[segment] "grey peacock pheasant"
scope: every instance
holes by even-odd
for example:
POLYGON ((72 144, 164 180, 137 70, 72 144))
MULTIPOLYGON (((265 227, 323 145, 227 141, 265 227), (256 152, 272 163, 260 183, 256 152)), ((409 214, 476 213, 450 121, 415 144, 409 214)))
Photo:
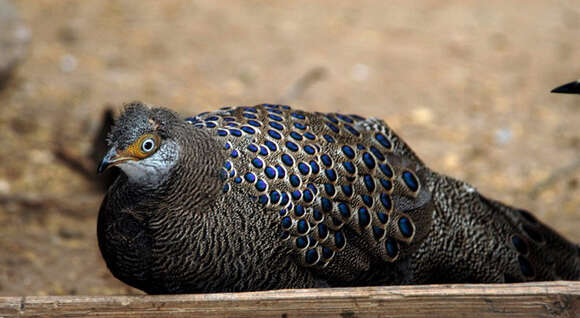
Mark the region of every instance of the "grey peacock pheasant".
POLYGON ((163 108, 152 108, 136 102, 126 106, 109 137, 110 150, 97 170, 116 165, 124 172, 110 188, 102 204, 98 221, 99 246, 109 268, 116 277, 130 285, 150 293, 212 292, 338 286, 470 282, 518 282, 535 280, 580 279, 580 250, 526 212, 486 198, 469 185, 430 170, 398 136, 381 120, 353 115, 311 113, 280 105, 225 108, 183 120, 178 114, 163 108))

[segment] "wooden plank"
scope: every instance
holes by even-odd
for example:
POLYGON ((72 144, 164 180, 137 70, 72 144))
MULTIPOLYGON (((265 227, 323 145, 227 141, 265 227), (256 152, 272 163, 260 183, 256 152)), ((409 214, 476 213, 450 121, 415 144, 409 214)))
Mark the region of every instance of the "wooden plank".
POLYGON ((212 316, 227 317, 425 317, 579 317, 580 297, 580 282, 559 281, 521 284, 465 285, 434 285, 284 290, 240 293, 122 296, 50 296, 0 297, 0 317, 205 317, 212 316))

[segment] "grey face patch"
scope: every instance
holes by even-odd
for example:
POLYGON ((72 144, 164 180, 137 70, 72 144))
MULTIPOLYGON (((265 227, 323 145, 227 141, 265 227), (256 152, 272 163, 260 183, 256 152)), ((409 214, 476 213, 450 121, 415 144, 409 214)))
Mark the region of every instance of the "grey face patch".
POLYGON ((127 176, 130 182, 145 187, 156 187, 166 180, 172 167, 175 165, 179 158, 180 148, 178 144, 170 140, 165 140, 156 153, 147 158, 137 161, 128 161, 118 165, 127 176))

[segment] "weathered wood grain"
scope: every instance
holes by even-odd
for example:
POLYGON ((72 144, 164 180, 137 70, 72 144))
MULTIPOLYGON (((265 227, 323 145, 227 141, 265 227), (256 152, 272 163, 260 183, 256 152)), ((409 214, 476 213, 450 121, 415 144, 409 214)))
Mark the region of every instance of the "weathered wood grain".
POLYGON ((580 297, 580 282, 551 282, 516 284, 472 285, 434 285, 317 289, 283 290, 260 292, 182 295, 138 296, 50 296, 0 297, 0 317, 187 317, 368 317, 564 317, 579 317, 580 297))

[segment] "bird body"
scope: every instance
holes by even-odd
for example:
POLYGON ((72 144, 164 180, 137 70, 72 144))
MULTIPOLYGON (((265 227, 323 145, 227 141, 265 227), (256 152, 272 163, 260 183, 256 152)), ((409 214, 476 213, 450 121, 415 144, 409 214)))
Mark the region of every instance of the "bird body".
POLYGON ((279 105, 225 108, 185 119, 165 108, 152 108, 137 102, 128 105, 109 136, 110 150, 99 167, 101 171, 114 164, 124 171, 109 190, 100 209, 98 224, 99 247, 109 268, 116 277, 130 285, 150 293, 215 292, 317 287, 468 282, 513 282, 537 280, 580 279, 579 248, 539 222, 529 213, 486 198, 470 185, 430 170, 398 136, 381 120, 353 115, 310 113, 279 105))

